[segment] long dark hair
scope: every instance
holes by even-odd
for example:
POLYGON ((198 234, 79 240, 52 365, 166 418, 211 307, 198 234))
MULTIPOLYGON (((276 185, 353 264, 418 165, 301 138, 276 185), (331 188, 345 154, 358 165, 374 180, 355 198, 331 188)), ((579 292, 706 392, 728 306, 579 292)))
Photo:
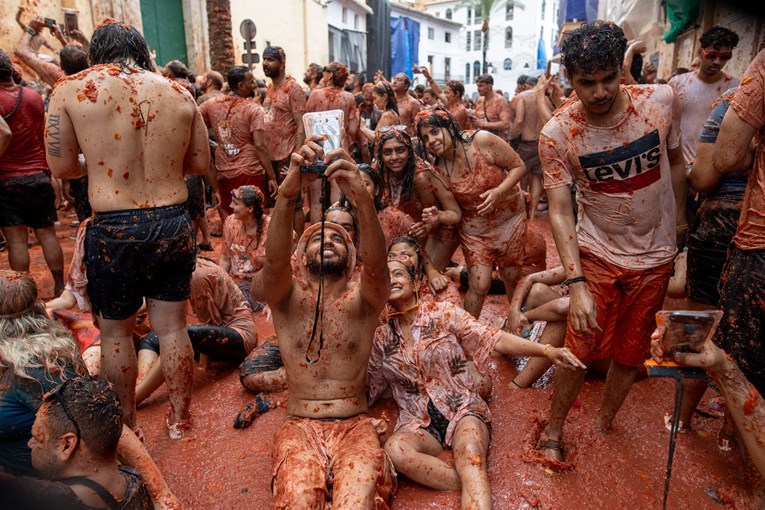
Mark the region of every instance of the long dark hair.
POLYGON ((401 236, 393 239, 388 248, 388 253, 395 244, 405 244, 411 247, 417 255, 418 261, 416 265, 409 268, 409 272, 413 281, 418 282, 424 273, 424 260, 422 248, 419 242, 414 238, 407 236, 401 236))
POLYGON ((379 211, 385 208, 385 204, 382 202, 383 186, 383 181, 381 176, 374 168, 367 164, 363 163, 358 165, 358 170, 364 173, 370 177, 375 187, 377 187, 377 191, 373 198, 376 211, 379 211))
POLYGON ((88 58, 90 65, 116 63, 126 66, 131 65, 133 60, 135 65, 149 71, 155 70, 151 60, 148 47, 144 38, 135 28, 122 22, 118 22, 112 19, 108 19, 94 31, 90 44, 88 58))
MULTIPOLYGON (((472 142, 474 135, 469 135, 461 129, 460 125, 448 110, 439 106, 429 110, 423 110, 416 115, 415 123, 418 140, 421 146, 425 149, 425 144, 421 135, 421 127, 434 127, 445 128, 451 137, 452 143, 452 151, 456 152, 456 141, 462 142, 463 144, 472 142)), ((438 158, 436 157, 436 163, 438 163, 438 158)))
POLYGON ((374 86, 373 91, 379 95, 386 97, 386 103, 385 110, 391 110, 399 114, 395 93, 390 84, 384 82, 380 82, 374 86))
POLYGON ((406 164, 404 168, 404 176, 402 188, 402 196, 407 199, 412 199, 414 192, 414 177, 417 165, 417 158, 411 138, 405 131, 399 131, 395 129, 391 129, 384 133, 380 133, 380 137, 377 146, 377 153, 378 169, 387 190, 388 197, 392 196, 390 185, 390 171, 385 167, 382 157, 384 143, 391 139, 396 139, 407 147, 409 151, 409 156, 406 164))

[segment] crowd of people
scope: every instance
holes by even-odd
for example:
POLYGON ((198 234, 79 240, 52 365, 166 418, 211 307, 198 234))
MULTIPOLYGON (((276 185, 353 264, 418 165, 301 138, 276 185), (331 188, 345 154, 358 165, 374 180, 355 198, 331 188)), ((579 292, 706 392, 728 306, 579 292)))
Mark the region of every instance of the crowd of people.
MULTIPOLYGON (((285 50, 271 45, 262 50, 265 84, 246 65, 195 75, 177 60, 158 67, 142 35, 129 25, 108 18, 90 36, 48 28, 61 45, 56 62, 40 53, 46 27, 39 15, 23 23, 21 39, 11 55, 0 49, 0 226, 7 244, 9 270, 0 272, 0 478, 18 508, 45 508, 52 500, 67 508, 181 508, 143 445, 135 407, 164 382, 170 398, 165 424, 170 440, 192 434, 194 355, 241 365, 241 384, 259 395, 240 412, 235 427, 243 427, 275 405, 266 394, 287 389, 286 418, 272 445, 275 508, 389 508, 400 476, 434 489, 460 491, 462 509, 491 509, 492 495, 486 463, 491 441, 491 356, 531 358, 511 384, 516 391, 529 388, 554 364, 550 414, 536 445, 539 461, 553 468, 568 468, 563 426, 591 368, 607 372, 596 429, 607 433, 648 357, 664 362, 668 352, 655 319, 673 280, 692 310, 722 309, 720 327, 699 353, 676 354, 672 361, 706 369, 726 411, 719 447, 739 443, 761 476, 765 474, 764 420, 765 251, 765 50, 758 54, 740 80, 722 72, 740 40, 735 32, 716 25, 701 35, 697 66, 659 81, 651 62, 641 66, 645 43, 628 40, 613 22, 590 22, 566 34, 561 46, 563 75, 522 76, 511 100, 494 90, 490 73, 477 78, 478 100, 470 105, 460 81, 436 82, 426 68, 414 68, 429 84, 418 91, 404 72, 387 79, 379 70, 370 83, 340 62, 309 66, 301 83, 287 73, 285 50), (56 231, 57 201, 72 200, 80 225, 67 274, 56 231), (28 238, 32 229, 54 279, 54 298, 43 305, 29 271, 28 238), (305 113, 342 111, 338 145, 304 125, 305 113), (391 434, 381 443, 386 424, 370 416, 369 407, 391 395, 399 411, 391 434), (507 295, 507 315, 491 326, 480 321, 487 294, 507 295), (561 266, 547 269, 539 223, 549 221, 561 266), (276 337, 259 339, 256 320, 272 320, 276 337), (20 66, 35 73, 46 99, 23 79, 20 66), (206 209, 216 209, 221 232, 212 232, 206 209), (221 258, 212 261, 213 237, 220 237, 221 258), (189 306, 197 323, 187 325, 189 306), (453 463, 440 456, 448 447, 453 463)), ((678 426, 685 431, 709 384, 689 383, 678 426)))

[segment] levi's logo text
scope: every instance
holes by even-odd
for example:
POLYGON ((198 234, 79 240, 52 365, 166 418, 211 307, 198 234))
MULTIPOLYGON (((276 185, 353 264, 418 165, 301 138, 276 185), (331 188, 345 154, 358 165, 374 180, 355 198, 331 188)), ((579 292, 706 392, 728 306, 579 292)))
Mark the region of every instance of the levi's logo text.
POLYGON ((632 192, 647 187, 660 179, 661 173, 660 162, 661 158, 659 130, 655 130, 624 146, 607 151, 587 155, 579 156, 579 161, 588 180, 592 191, 602 193, 617 193, 632 192))

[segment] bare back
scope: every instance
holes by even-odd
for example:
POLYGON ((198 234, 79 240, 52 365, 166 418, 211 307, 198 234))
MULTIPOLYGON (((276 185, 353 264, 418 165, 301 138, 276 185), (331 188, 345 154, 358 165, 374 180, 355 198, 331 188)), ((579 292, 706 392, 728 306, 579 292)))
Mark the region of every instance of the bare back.
POLYGON ((281 305, 272 308, 275 327, 290 389, 287 410, 288 415, 313 418, 343 418, 353 416, 367 411, 366 388, 366 370, 371 351, 373 334, 378 324, 379 310, 370 310, 361 297, 358 280, 334 288, 335 292, 325 294, 325 301, 323 321, 323 347, 319 357, 318 350, 322 331, 318 330, 309 350, 316 300, 316 290, 314 285, 303 286, 295 280, 290 296, 281 305), (312 364, 307 359, 315 360, 318 356, 318 361, 312 364))
MULTIPOLYGON (((137 68, 107 64, 93 67, 61 82, 55 90, 49 114, 60 116, 62 146, 76 144, 85 156, 88 170, 90 203, 96 212, 102 212, 181 204, 187 199, 187 193, 183 178, 185 166, 187 173, 204 173, 206 166, 200 169, 204 156, 200 151, 207 151, 206 133, 194 99, 180 85, 154 73, 137 68), (72 131, 77 140, 66 140, 72 131)), ((48 139, 48 153, 51 160, 51 143, 48 139)))
POLYGON ((518 96, 518 102, 523 101, 523 121, 521 124, 521 137, 523 141, 534 141, 539 139, 540 133, 543 126, 536 103, 536 93, 532 90, 522 92, 518 96))

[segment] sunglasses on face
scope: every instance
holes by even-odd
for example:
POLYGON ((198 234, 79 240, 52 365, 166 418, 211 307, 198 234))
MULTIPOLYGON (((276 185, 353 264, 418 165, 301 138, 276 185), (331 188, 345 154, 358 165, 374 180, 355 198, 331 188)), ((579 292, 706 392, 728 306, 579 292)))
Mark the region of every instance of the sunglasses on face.
POLYGON ((67 419, 74 425, 76 436, 79 442, 81 438, 81 431, 77 422, 70 412, 64 399, 61 391, 74 379, 69 379, 43 397, 43 402, 50 402, 54 401, 59 403, 67 419))
POLYGON ((378 129, 379 133, 385 133, 390 131, 393 130, 400 132, 406 132, 407 125, 393 125, 391 126, 385 126, 381 127, 378 129))
POLYGON ((724 53, 716 51, 709 51, 702 49, 702 54, 705 59, 711 60, 715 60, 719 58, 722 61, 729 61, 732 57, 732 53, 728 52, 724 53))

